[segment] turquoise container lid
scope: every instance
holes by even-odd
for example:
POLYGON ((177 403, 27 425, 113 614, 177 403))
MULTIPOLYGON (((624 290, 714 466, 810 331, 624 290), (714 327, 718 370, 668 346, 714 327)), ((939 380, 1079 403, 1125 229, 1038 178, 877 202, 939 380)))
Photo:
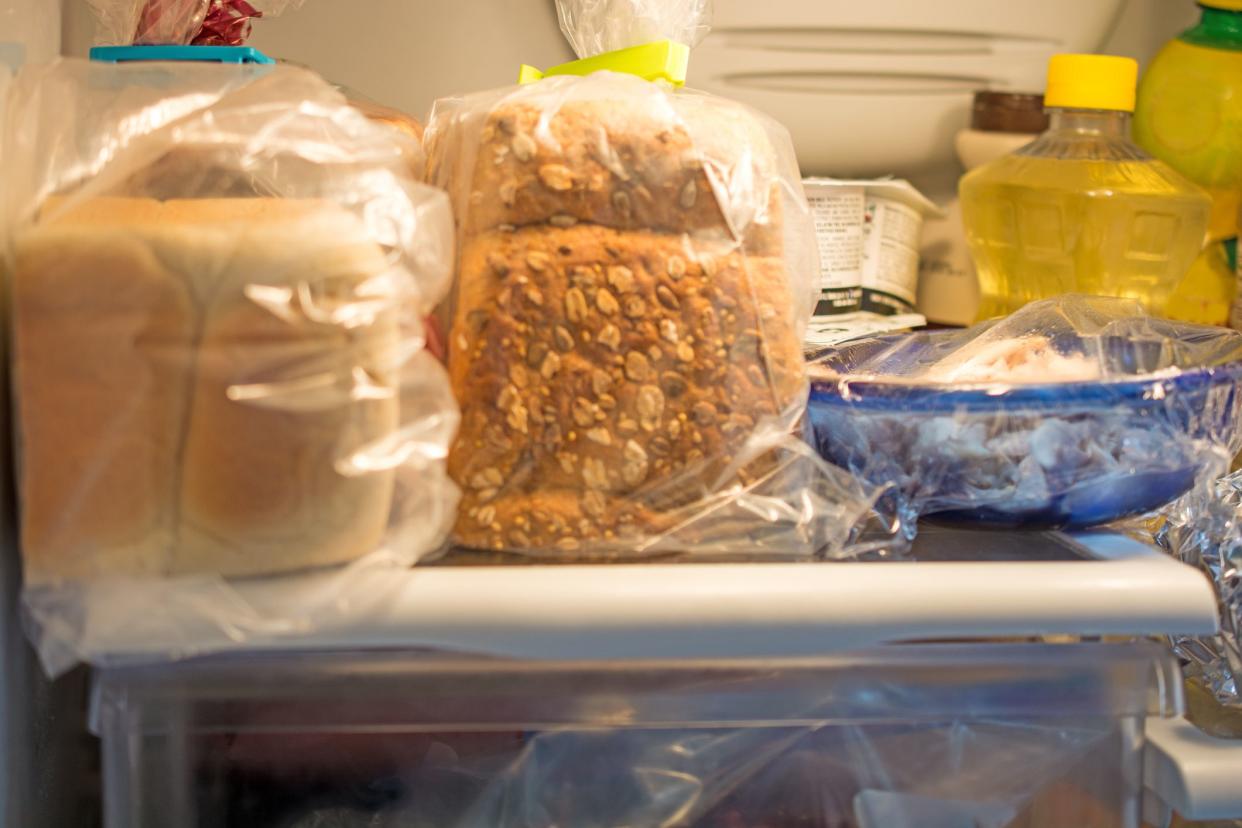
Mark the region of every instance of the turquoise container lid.
POLYGON ((113 63, 165 61, 184 62, 213 62, 231 64, 275 64, 274 60, 253 47, 243 46, 144 45, 132 46, 105 46, 91 48, 89 55, 92 61, 113 63))

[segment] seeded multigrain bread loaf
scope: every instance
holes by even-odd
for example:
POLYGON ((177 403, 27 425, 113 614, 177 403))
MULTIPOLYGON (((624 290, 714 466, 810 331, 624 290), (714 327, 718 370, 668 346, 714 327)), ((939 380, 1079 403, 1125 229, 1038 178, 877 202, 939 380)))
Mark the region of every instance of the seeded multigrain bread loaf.
POLYGON ((455 537, 463 544, 481 548, 585 550, 665 531, 674 509, 703 497, 760 421, 797 405, 804 390, 801 353, 782 259, 742 255, 727 243, 692 242, 682 235, 629 231, 581 224, 568 228, 540 226, 481 234, 463 244, 457 310, 450 337, 450 374, 462 411, 462 428, 450 458, 450 472, 465 490, 455 537))
POLYGON ((616 228, 679 232, 744 242, 750 253, 781 256, 780 196, 774 151, 763 127, 750 111, 734 103, 688 93, 673 97, 645 94, 610 100, 547 99, 549 95, 522 92, 496 106, 482 120, 464 120, 438 130, 429 143, 430 181, 448 189, 459 201, 459 226, 466 236, 501 227, 545 223, 564 228, 583 221, 616 228), (468 152, 477 142, 477 154, 468 152))

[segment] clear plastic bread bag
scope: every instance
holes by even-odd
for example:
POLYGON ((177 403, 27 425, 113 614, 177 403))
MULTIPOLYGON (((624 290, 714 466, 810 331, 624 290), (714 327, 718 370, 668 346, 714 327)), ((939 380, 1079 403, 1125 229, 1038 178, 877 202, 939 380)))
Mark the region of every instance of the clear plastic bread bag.
MULTIPOLYGON (((536 555, 615 558, 663 554, 709 556, 838 556, 858 550, 859 530, 873 518, 877 492, 819 461, 800 436, 807 391, 801 345, 812 302, 818 252, 790 138, 778 123, 740 104, 627 73, 600 70, 584 76, 554 73, 536 82, 436 102, 425 139, 430 182, 448 189, 454 204, 459 243, 458 274, 449 332, 450 375, 463 412, 461 433, 450 456, 450 472, 464 491, 454 538, 468 547, 536 555)), ((705 30, 708 3, 637 0, 604 3, 558 0, 562 27, 583 58, 657 37, 695 39, 705 30)))
POLYGON ((30 630, 50 672, 133 648, 182 655, 242 644, 256 636, 303 634, 366 609, 383 596, 369 570, 406 566, 443 545, 459 494, 445 473, 445 455, 459 419, 445 370, 426 350, 422 317, 442 298, 450 282, 453 251, 451 210, 444 193, 411 180, 404 137, 363 117, 318 75, 294 67, 189 63, 105 64, 66 60, 25 70, 13 84, 5 115, 3 201, 13 336, 12 364, 21 531, 30 630))

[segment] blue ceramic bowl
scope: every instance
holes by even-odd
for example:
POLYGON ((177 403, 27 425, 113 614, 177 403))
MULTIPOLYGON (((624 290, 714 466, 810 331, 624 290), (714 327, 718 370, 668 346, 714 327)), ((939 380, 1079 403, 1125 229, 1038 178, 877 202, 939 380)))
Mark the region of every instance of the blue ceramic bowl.
MULTIPOLYGON (((1113 339, 1102 343, 1110 373, 1121 377, 1098 381, 1005 386, 923 384, 899 379, 918 365, 935 361, 951 335, 921 334, 913 346, 900 349, 896 361, 881 359, 879 379, 848 379, 861 365, 874 374, 873 358, 884 355, 897 339, 885 336, 836 349, 816 359, 820 376, 812 378, 809 411, 817 447, 826 459, 876 484, 895 484, 918 516, 1003 528, 1082 528, 1152 511, 1183 495, 1203 472, 1218 471, 1242 445, 1242 360, 1212 367, 1152 372, 1150 366, 1161 364, 1163 343, 1113 339)), ((1058 350, 1074 352, 1076 336, 1054 338, 1058 350)))

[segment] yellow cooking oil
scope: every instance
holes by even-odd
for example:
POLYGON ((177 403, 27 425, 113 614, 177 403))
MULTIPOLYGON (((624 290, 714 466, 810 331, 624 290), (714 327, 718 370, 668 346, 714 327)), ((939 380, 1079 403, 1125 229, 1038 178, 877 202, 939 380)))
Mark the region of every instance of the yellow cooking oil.
POLYGON ((1045 104, 1051 116, 1050 129, 1034 142, 965 175, 960 186, 963 219, 980 280, 982 298, 980 319, 1007 314, 1032 301, 1072 292, 1137 299, 1153 313, 1165 314, 1175 291, 1203 246, 1210 207, 1209 197, 1202 190, 1128 140, 1138 66, 1130 59, 1093 55, 1057 55, 1051 60, 1045 104))
POLYGON ((1163 313, 1201 248, 1208 211, 1206 196, 1170 178, 1150 160, 1064 159, 1011 155, 975 172, 962 184, 962 209, 979 276, 982 296, 981 318, 1008 314, 1029 302, 1071 292, 1138 299, 1154 313, 1163 313))

